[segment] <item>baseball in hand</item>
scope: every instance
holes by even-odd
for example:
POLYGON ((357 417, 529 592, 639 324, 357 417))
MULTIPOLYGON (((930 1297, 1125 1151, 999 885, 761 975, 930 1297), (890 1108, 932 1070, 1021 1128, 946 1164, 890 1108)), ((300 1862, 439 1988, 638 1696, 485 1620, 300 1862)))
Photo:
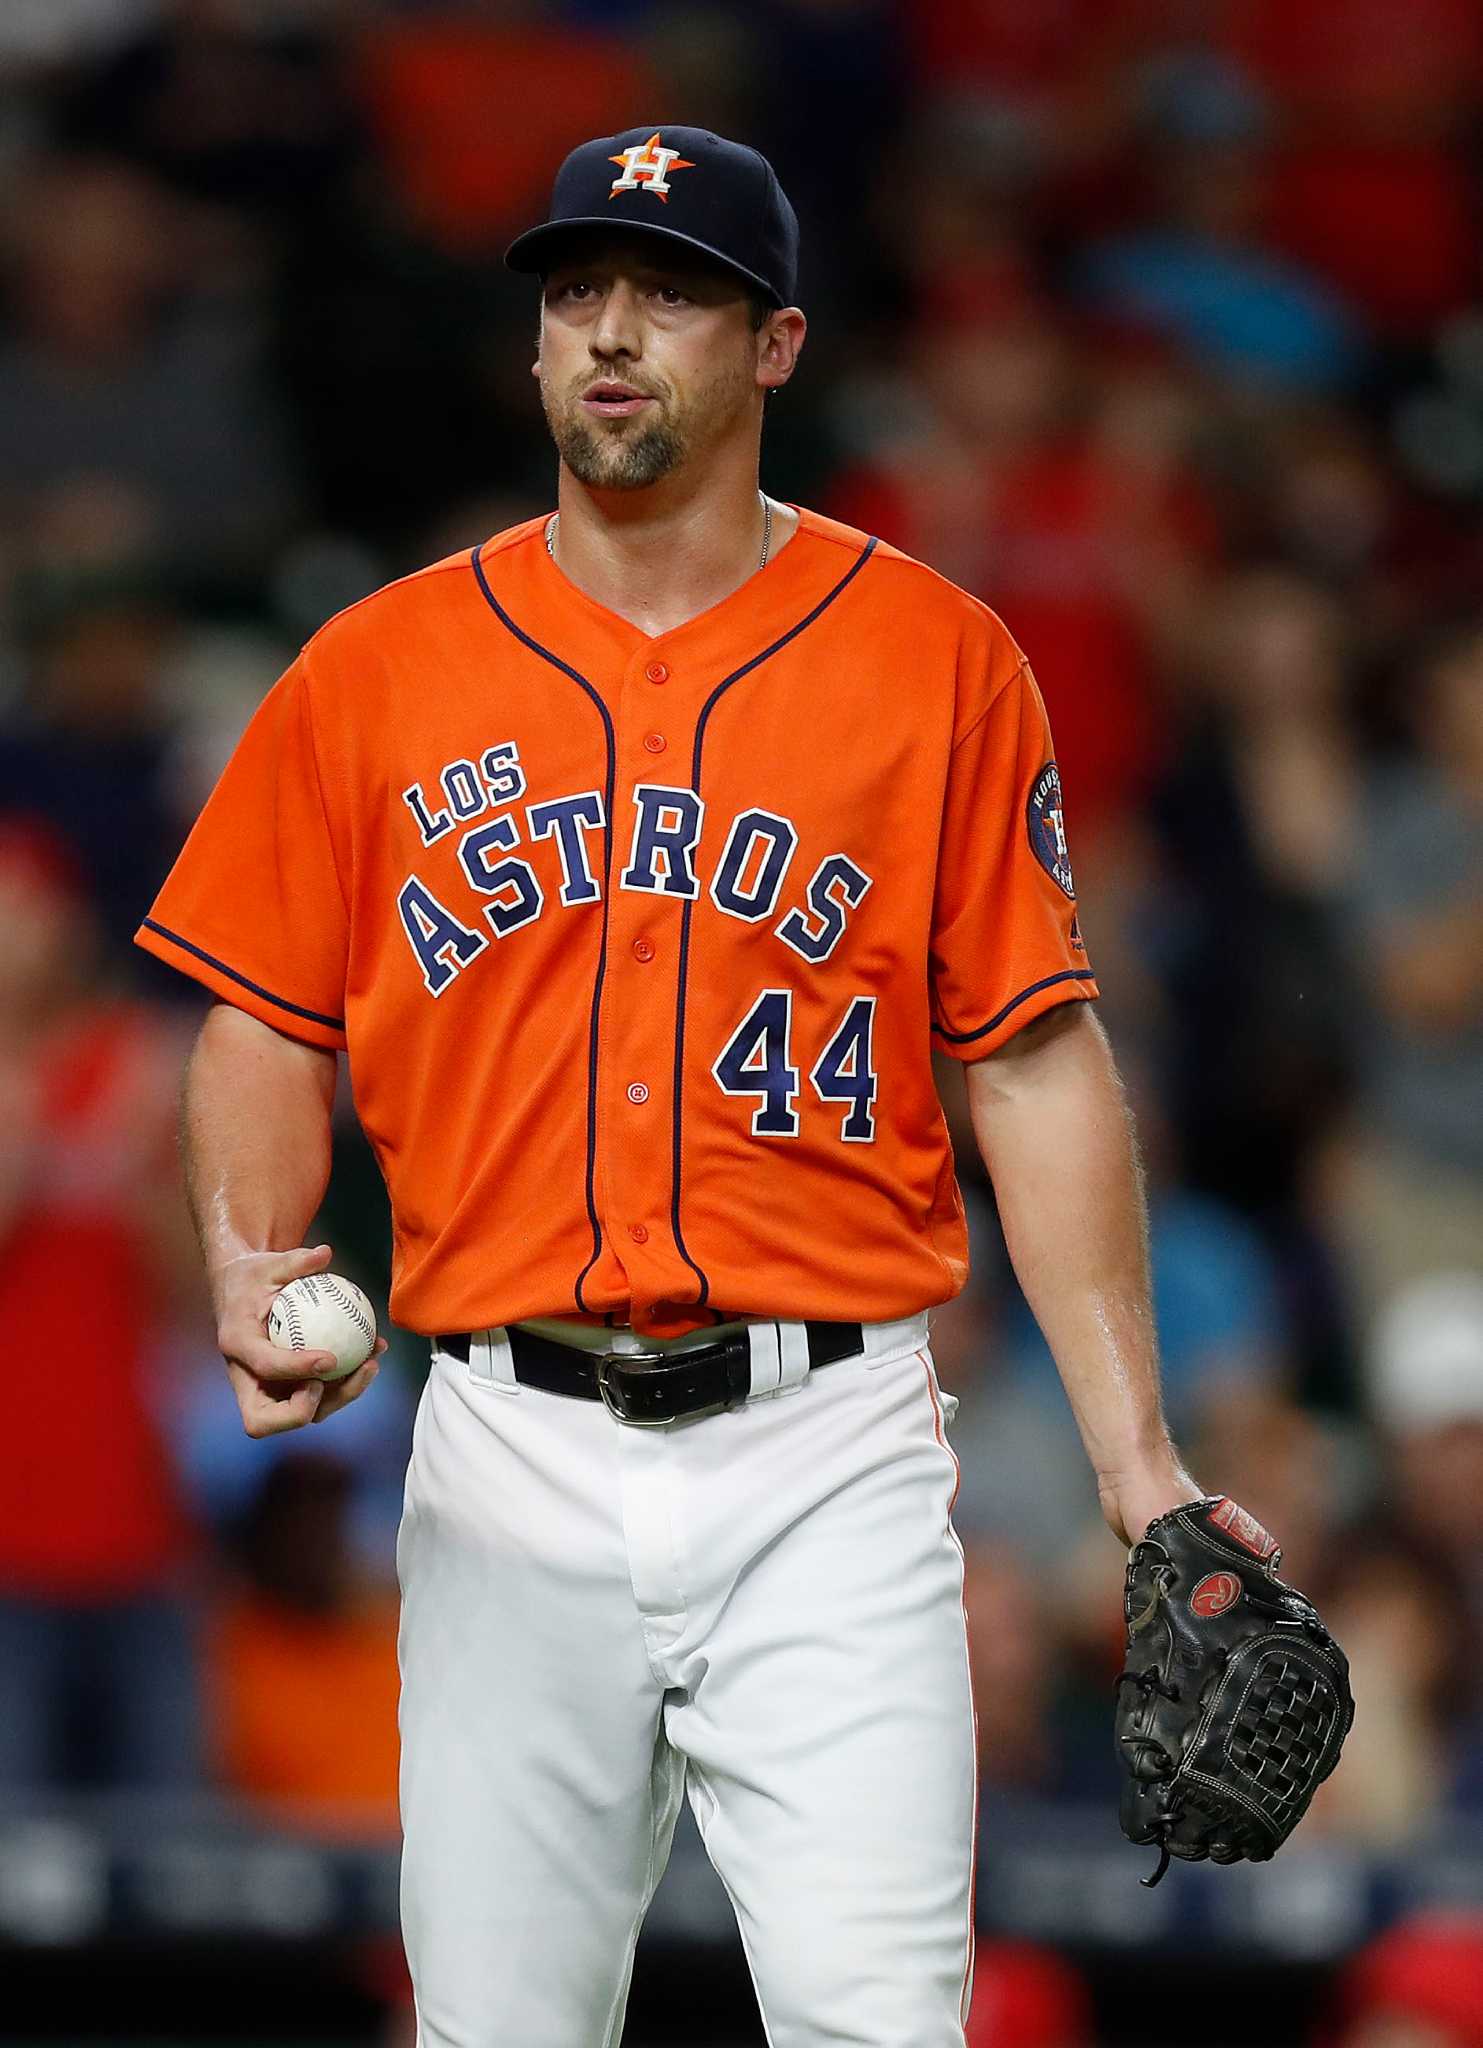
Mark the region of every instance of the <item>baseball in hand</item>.
POLYGON ((276 1296, 267 1315, 267 1335, 274 1344, 287 1349, 332 1352, 337 1365, 314 1376, 329 1381, 345 1377, 365 1362, 375 1346, 377 1334, 375 1313, 365 1293, 352 1282, 332 1272, 303 1276, 288 1283, 276 1296))

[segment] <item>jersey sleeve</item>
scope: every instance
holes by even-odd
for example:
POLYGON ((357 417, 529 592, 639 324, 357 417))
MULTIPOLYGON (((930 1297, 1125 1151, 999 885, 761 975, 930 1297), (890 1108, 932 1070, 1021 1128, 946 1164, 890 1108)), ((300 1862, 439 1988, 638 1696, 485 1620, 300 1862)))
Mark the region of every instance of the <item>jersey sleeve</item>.
POLYGON ((955 745, 948 773, 933 911, 929 959, 933 1045, 968 1063, 991 1053, 1037 1016, 1064 1001, 1095 998, 1098 992, 1079 931, 1059 776, 1044 706, 1028 665, 1022 661, 955 745))
POLYGON ((321 786, 302 656, 270 691, 249 724, 149 913, 135 935, 137 943, 227 1001, 286 1034, 324 1048, 343 1049, 348 929, 346 898, 321 786))

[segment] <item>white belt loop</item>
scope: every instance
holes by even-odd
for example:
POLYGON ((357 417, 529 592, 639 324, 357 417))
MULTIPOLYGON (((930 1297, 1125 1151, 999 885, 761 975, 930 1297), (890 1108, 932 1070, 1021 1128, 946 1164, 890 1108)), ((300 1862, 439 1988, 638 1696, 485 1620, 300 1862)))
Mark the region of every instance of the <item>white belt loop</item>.
POLYGON ((916 1315, 891 1322, 864 1325, 865 1359, 868 1366, 880 1365, 927 1347, 929 1340, 929 1312, 923 1311, 916 1315))
POLYGON ((501 1326, 471 1334, 468 1363, 469 1377, 478 1384, 500 1392, 515 1393, 520 1390, 515 1374, 512 1350, 508 1335, 501 1326))
POLYGON ((783 1394, 794 1391, 801 1386, 810 1369, 807 1326, 798 1322, 778 1323, 781 1372, 777 1392, 783 1394))
POLYGON ((789 1393, 801 1386, 810 1369, 807 1328, 805 1323, 770 1321, 748 1324, 747 1332, 751 1364, 751 1389, 749 1398, 754 1400, 789 1393))
POLYGON ((783 1326, 776 1322, 757 1322, 748 1325, 746 1334, 750 1353, 751 1376, 750 1399, 757 1399, 778 1391, 782 1375, 781 1332, 783 1326))

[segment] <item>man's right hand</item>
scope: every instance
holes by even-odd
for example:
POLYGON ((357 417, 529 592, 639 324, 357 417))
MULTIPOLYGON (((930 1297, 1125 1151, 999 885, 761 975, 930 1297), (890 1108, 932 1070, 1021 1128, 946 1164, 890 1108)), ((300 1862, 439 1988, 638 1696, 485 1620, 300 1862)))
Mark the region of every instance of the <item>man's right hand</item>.
POLYGON ((266 1336, 266 1319, 276 1294, 293 1279, 328 1269, 332 1248, 321 1245, 287 1251, 242 1254, 225 1262, 210 1275, 217 1319, 217 1338, 248 1436, 258 1439, 298 1428, 334 1413, 364 1392, 376 1375, 385 1340, 380 1338, 371 1357, 353 1373, 331 1383, 313 1376, 335 1368, 334 1354, 323 1351, 296 1351, 277 1347, 266 1336))

